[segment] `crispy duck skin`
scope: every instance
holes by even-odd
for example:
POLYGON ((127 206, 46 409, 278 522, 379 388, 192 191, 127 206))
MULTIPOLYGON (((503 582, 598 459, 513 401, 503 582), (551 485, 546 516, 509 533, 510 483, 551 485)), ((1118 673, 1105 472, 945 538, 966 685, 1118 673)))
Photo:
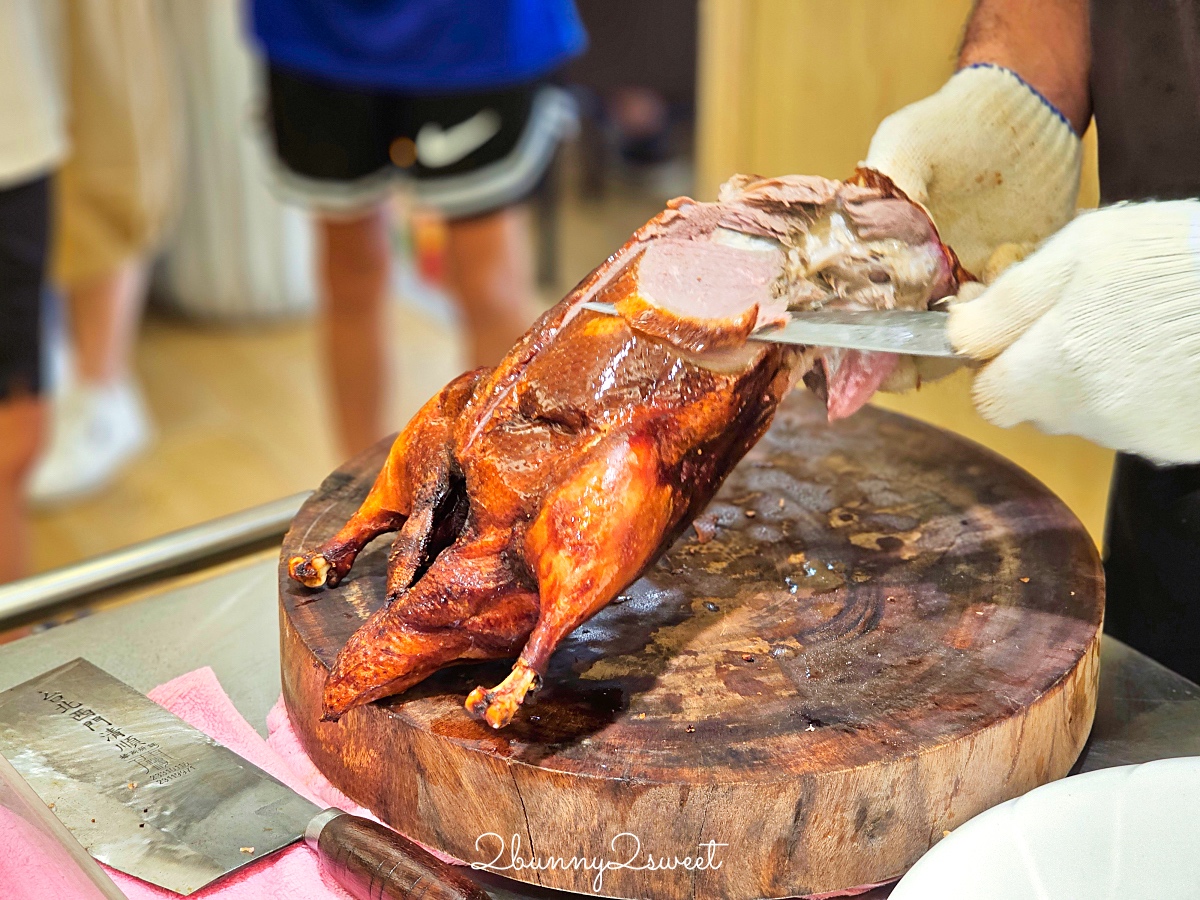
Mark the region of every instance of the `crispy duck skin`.
MULTIPOLYGON (((964 274, 924 213, 876 173, 861 172, 849 183, 802 177, 759 179, 740 176, 725 186, 717 204, 675 200, 539 320, 495 369, 470 371, 452 382, 418 412, 397 439, 363 506, 331 540, 289 560, 290 576, 313 589, 345 579, 359 551, 378 534, 397 531, 388 564, 387 606, 373 614, 347 642, 326 679, 323 716, 333 721, 356 706, 402 692, 444 666, 472 660, 518 657, 508 677, 493 688, 476 688, 465 701, 468 711, 497 729, 509 723, 528 692, 536 689, 557 644, 638 577, 705 507, 727 474, 764 432, 793 381, 825 363, 820 352, 746 340, 752 329, 777 320, 791 307, 846 306, 919 308, 955 292, 964 274), (621 315, 611 317, 581 308, 588 299, 614 303, 621 315)), ((835 396, 842 384, 870 396, 886 366, 845 356, 851 372, 825 371, 823 389, 846 409, 867 398, 835 396)))

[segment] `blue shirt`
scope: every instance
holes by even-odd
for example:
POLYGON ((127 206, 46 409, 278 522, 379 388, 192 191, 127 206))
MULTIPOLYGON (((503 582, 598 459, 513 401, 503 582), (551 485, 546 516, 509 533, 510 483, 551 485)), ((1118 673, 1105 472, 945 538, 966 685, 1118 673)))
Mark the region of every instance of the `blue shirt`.
POLYGON ((251 0, 253 30, 271 63, 346 84, 419 93, 500 88, 546 75, 583 50, 587 38, 572 0, 251 0))

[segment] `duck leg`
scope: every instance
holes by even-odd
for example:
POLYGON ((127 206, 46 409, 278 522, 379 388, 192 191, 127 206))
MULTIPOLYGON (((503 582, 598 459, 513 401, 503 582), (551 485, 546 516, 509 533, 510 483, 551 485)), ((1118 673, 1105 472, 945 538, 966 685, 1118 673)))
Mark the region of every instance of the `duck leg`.
POLYGON ((457 661, 512 657, 517 652, 537 618, 537 594, 532 585, 514 577, 501 552, 508 543, 497 535, 484 539, 466 539, 442 552, 419 579, 393 603, 375 612, 350 638, 338 656, 324 686, 324 719, 335 720, 352 708, 405 690, 439 669, 457 661))
POLYGON ((537 577, 540 609, 536 623, 509 676, 492 690, 477 686, 465 702, 469 712, 497 729, 507 725, 529 691, 537 688, 552 653, 565 636, 601 609, 654 558, 677 516, 672 488, 662 479, 659 448, 649 429, 633 436, 620 435, 602 442, 576 471, 549 496, 527 532, 524 550, 528 565, 537 577))
POLYGON ((336 586, 350 570, 359 552, 377 536, 402 528, 415 508, 424 514, 405 531, 397 552, 393 552, 391 568, 406 572, 409 582, 419 565, 435 523, 434 514, 450 486, 453 430, 479 379, 487 370, 480 369, 465 374, 454 380, 422 407, 396 439, 382 468, 364 502, 350 519, 331 539, 312 551, 289 559, 288 570, 292 578, 308 587, 336 586))

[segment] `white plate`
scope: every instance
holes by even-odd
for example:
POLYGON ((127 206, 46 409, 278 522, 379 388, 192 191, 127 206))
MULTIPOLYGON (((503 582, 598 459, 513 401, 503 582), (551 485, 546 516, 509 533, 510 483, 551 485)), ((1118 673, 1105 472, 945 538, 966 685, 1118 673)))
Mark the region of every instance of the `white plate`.
POLYGON ((964 824, 923 856, 897 885, 889 900, 1181 900, 1200 900, 1200 757, 1187 757, 1101 770, 1063 779, 990 809, 964 824))

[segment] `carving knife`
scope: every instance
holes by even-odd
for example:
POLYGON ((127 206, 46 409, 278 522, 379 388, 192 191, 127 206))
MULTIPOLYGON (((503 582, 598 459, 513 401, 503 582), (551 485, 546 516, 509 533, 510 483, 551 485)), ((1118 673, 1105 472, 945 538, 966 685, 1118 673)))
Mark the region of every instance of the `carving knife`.
POLYGON ((488 895, 462 874, 388 828, 336 809, 322 809, 88 661, 79 658, 0 694, 0 751, 94 858, 114 868, 184 896, 302 838, 320 855, 322 867, 358 900, 488 900, 488 895))
MULTIPOLYGON (((750 335, 750 339, 818 347, 830 347, 946 358, 962 358, 953 350, 946 333, 948 313, 942 311, 882 310, 849 311, 827 310, 791 312, 789 322, 784 325, 765 328, 750 335)), ((585 302, 584 308, 611 315, 618 315, 613 303, 585 302)))

